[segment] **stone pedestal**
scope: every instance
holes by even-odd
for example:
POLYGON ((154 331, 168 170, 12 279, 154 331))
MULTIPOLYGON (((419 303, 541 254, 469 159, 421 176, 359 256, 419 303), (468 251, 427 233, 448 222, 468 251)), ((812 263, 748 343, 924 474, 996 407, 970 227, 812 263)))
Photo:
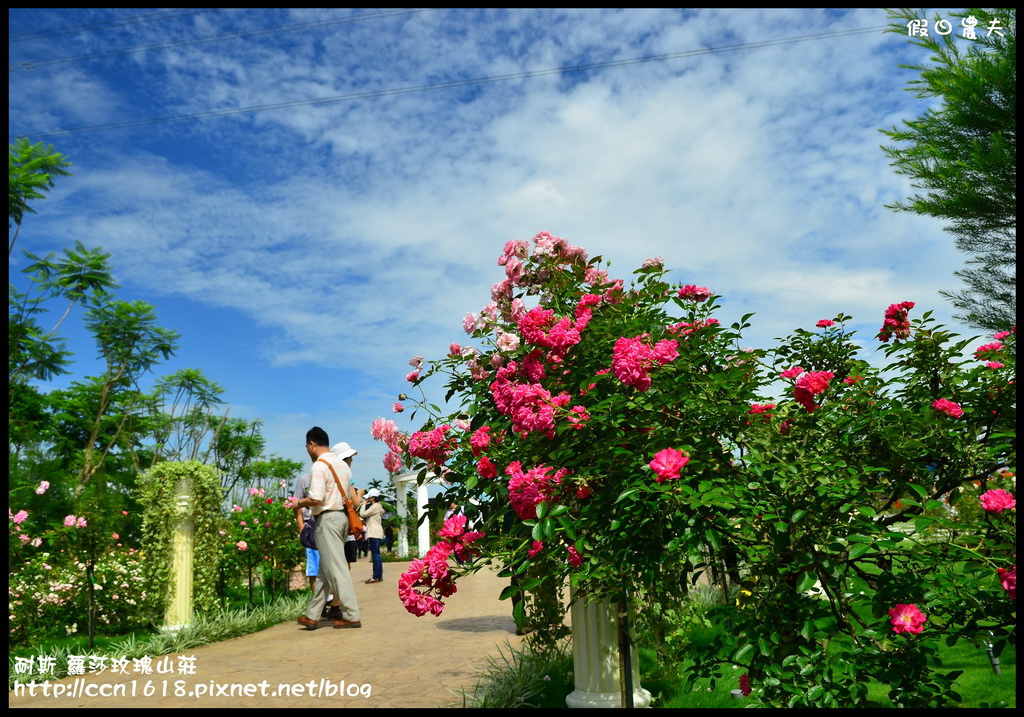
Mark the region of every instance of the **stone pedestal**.
POLYGON ((193 546, 194 524, 191 516, 188 512, 189 496, 189 484, 184 479, 176 486, 176 510, 177 524, 172 540, 171 563, 172 561, 171 598, 165 611, 163 629, 173 631, 191 624, 193 616, 193 546))
MULTIPOLYGON (((571 708, 618 708, 623 706, 618 638, 618 606, 606 599, 598 601, 585 601, 581 599, 573 602, 570 611, 571 617, 575 690, 566 697, 566 705, 571 708)), ((639 708, 649 707, 651 700, 651 694, 640 686, 639 666, 635 646, 630 646, 630 652, 634 707, 639 708)), ((635 636, 630 629, 630 640, 635 643, 635 636)))

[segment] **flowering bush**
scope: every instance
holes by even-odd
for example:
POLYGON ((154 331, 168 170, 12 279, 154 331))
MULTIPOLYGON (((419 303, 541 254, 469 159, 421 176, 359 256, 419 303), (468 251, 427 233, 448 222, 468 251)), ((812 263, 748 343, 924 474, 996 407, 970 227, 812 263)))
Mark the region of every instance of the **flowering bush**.
POLYGON ((255 579, 260 577, 270 592, 287 590, 288 572, 297 564, 304 563, 305 552, 298 539, 298 530, 293 510, 283 500, 270 496, 264 488, 251 488, 247 506, 233 506, 220 533, 224 575, 230 583, 246 585, 251 599, 255 579))
POLYGON ((578 593, 655 607, 672 601, 701 575, 715 574, 726 591, 748 591, 743 610, 730 600, 707 615, 730 628, 695 657, 697 674, 712 677, 723 662, 740 667, 759 688, 758 699, 771 706, 863 706, 870 679, 890 684, 902 705, 941 705, 952 699, 955 674, 935 670, 938 639, 973 638, 991 629, 1000 645, 1013 638, 1014 609, 1005 572, 1016 564, 1012 518, 987 510, 976 519, 955 510, 967 488, 1015 465, 1014 329, 964 358, 972 340, 960 340, 925 314, 912 321, 910 300, 889 305, 878 337, 886 365, 878 368, 862 358, 845 314, 817 322, 815 331, 797 329, 772 349, 740 348, 749 315, 726 328, 714 316, 719 298, 705 286, 668 284, 661 261, 645 261, 630 286, 564 239, 541 232, 532 242, 510 241, 498 259, 506 277, 492 287, 492 303, 466 317, 462 326, 479 348, 452 344, 446 358, 417 364, 413 386, 443 375, 454 410, 445 416, 425 398, 416 403, 429 419, 408 438, 389 421, 378 419, 371 434, 389 444, 391 460, 441 475, 449 482, 448 498, 464 506, 479 537, 473 542, 483 559, 465 568, 450 567, 443 550, 413 566, 403 584, 431 587, 435 602, 414 608, 436 613, 455 590, 458 574, 496 561, 515 582, 502 597, 570 584, 578 593), (929 616, 896 634, 884 622, 889 611, 912 603, 929 616))
MULTIPOLYGON (((85 565, 65 554, 40 551, 22 563, 9 582, 9 639, 12 644, 37 644, 43 640, 85 632, 88 619, 88 581, 85 565)), ((101 555, 94 567, 94 593, 97 625, 105 635, 119 634, 151 626, 159 619, 159 605, 155 595, 148 591, 142 572, 142 555, 135 549, 113 545, 101 555)))

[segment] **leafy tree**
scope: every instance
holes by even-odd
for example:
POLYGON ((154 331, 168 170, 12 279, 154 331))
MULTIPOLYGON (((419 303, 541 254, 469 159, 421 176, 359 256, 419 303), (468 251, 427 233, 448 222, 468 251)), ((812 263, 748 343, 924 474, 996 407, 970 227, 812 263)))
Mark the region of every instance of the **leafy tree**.
POLYGON ((213 408, 222 404, 223 387, 208 379, 197 369, 182 369, 160 380, 156 386, 157 404, 153 407, 157 423, 154 427, 159 447, 153 454, 154 463, 161 454, 168 460, 185 461, 198 459, 205 438, 215 426, 213 408))
POLYGON ((112 277, 108 262, 110 255, 100 248, 88 249, 79 241, 72 250, 65 249, 60 260, 52 253, 43 258, 26 251, 25 255, 32 263, 22 271, 31 278, 31 287, 23 293, 9 284, 9 380, 13 383, 30 379, 48 380, 54 376, 67 373, 70 354, 65 350, 57 332, 76 304, 86 307, 97 307, 110 298, 108 291, 118 286, 112 277), (38 317, 47 311, 45 304, 55 299, 63 299, 69 302, 60 319, 48 331, 39 326, 38 317))
POLYGON ((52 145, 45 145, 41 142, 32 145, 25 137, 18 137, 13 145, 9 145, 9 228, 13 225, 15 230, 9 244, 9 257, 13 249, 25 213, 36 213, 28 204, 29 200, 44 198, 47 191, 53 187, 53 176, 70 176, 66 169, 70 164, 61 153, 55 152, 52 145))
MULTIPOLYGON (((887 208, 941 218, 955 238, 956 249, 968 255, 967 268, 953 273, 965 282, 966 290, 942 293, 960 313, 955 317, 976 328, 999 331, 1015 324, 1016 146, 1016 90, 1015 9, 969 9, 949 15, 961 19, 960 27, 942 36, 933 22, 926 36, 911 38, 912 43, 931 52, 931 65, 900 65, 921 74, 908 88, 922 98, 938 98, 942 103, 916 119, 905 121, 905 127, 881 131, 897 144, 883 148, 898 174, 909 176, 919 193, 887 208), (962 33, 973 17, 976 21, 975 40, 963 39, 962 33)), ((920 13, 905 9, 890 11, 892 32, 908 33, 908 23, 922 18, 920 13)))
POLYGON ((152 306, 140 301, 114 301, 89 309, 85 325, 94 336, 106 369, 105 374, 98 379, 99 393, 95 413, 91 421, 89 437, 85 445, 82 464, 78 471, 76 493, 80 494, 82 489, 95 475, 107 454, 115 445, 129 416, 140 408, 141 393, 138 389, 138 380, 162 359, 168 359, 177 350, 178 332, 156 326, 156 316, 152 306), (125 392, 132 397, 109 441, 98 442, 105 417, 116 395, 125 392))

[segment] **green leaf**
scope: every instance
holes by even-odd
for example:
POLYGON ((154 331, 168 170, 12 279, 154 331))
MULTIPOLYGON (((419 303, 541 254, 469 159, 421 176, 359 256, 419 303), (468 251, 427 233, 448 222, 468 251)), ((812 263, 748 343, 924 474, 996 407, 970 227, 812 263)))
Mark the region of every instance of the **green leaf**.
POLYGON ((538 519, 544 519, 547 513, 548 506, 546 501, 542 501, 536 505, 536 511, 538 519))
POLYGON ((620 502, 627 497, 634 495, 640 492, 638 488, 632 488, 624 491, 618 496, 615 502, 616 503, 620 502))
POLYGON ((869 505, 862 505, 857 507, 857 511, 869 518, 877 516, 877 511, 873 507, 869 505))
POLYGON ((804 509, 798 509, 792 514, 791 521, 794 523, 798 522, 806 515, 808 511, 804 509))
POLYGON ((539 520, 538 522, 534 524, 531 533, 532 538, 534 541, 543 542, 543 535, 542 524, 539 520))
POLYGON ((800 574, 797 584, 797 592, 803 593, 810 589, 818 581, 814 572, 807 571, 800 574))
POLYGON ((855 560, 871 550, 871 545, 864 543, 859 543, 851 546, 849 552, 849 559, 855 560))
POLYGON ((754 647, 753 645, 748 643, 742 646, 733 654, 732 659, 733 662, 741 662, 753 651, 754 647))

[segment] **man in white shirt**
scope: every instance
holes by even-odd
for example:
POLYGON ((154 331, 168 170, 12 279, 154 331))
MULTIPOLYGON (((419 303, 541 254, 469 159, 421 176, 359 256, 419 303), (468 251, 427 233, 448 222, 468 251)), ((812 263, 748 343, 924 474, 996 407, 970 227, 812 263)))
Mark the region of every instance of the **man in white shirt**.
POLYGON ((327 434, 322 428, 315 426, 306 433, 306 450, 313 462, 309 490, 306 497, 296 502, 299 507, 309 507, 316 520, 315 539, 320 557, 320 571, 311 602, 304 613, 297 621, 308 630, 315 630, 320 625, 318 620, 331 592, 340 602, 342 618, 333 621, 333 627, 339 629, 361 627, 359 609, 344 550, 345 537, 349 534, 349 523, 343 497, 350 494, 351 471, 349 465, 356 452, 351 449, 347 456, 340 457, 331 451, 327 434))

